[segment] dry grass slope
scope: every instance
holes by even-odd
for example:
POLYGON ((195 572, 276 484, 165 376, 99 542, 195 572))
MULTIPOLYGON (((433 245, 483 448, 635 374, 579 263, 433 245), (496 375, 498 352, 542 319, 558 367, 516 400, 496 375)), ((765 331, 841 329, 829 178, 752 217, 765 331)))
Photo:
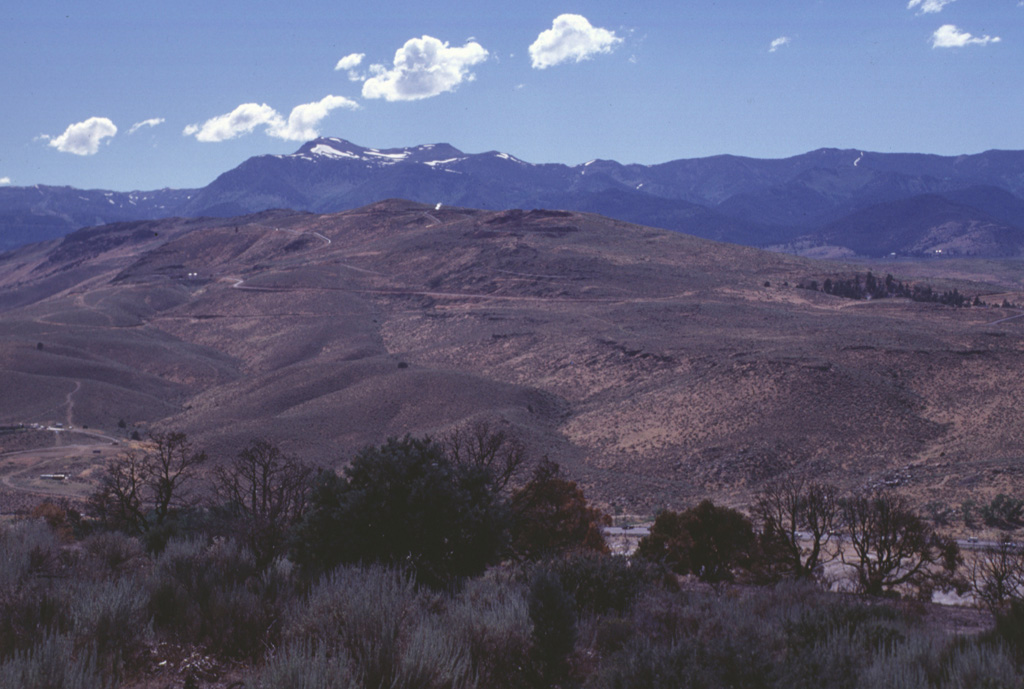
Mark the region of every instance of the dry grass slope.
MULTIPOLYGON (((584 214, 549 211, 486 212, 391 201, 327 217, 278 211, 222 221, 169 220, 121 227, 115 241, 96 231, 87 241, 0 256, 0 423, 67 420, 112 430, 119 419, 182 429, 223 457, 257 434, 324 465, 339 465, 358 447, 398 434, 438 433, 476 418, 496 419, 522 435, 534 451, 560 461, 600 503, 644 510, 706 496, 739 503, 765 479, 779 475, 825 477, 849 489, 889 480, 922 499, 958 500, 1023 488, 1024 432, 1014 412, 1024 404, 1024 385, 1019 380, 1024 319, 994 323, 1014 310, 950 308, 899 301, 853 302, 792 287, 800 280, 863 270, 717 243, 584 214)), ((977 291, 1011 291, 1013 271, 985 262, 985 284, 948 283, 977 291)), ((957 263, 958 280, 970 276, 970 267, 957 263)))

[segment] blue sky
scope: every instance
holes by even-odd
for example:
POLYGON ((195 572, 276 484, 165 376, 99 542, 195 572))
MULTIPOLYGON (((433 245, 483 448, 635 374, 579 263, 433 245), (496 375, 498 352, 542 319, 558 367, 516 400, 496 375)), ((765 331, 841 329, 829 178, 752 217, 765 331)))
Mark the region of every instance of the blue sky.
POLYGON ((7 3, 0 16, 0 185, 48 184, 120 190, 201 187, 254 154, 292 152, 311 134, 340 137, 368 147, 385 148, 447 142, 469 153, 502 150, 529 162, 578 164, 597 157, 646 164, 727 153, 775 159, 823 147, 952 155, 1024 147, 1024 0, 662 0, 487 3, 458 1, 349 3, 313 0, 147 3, 104 0, 7 3))

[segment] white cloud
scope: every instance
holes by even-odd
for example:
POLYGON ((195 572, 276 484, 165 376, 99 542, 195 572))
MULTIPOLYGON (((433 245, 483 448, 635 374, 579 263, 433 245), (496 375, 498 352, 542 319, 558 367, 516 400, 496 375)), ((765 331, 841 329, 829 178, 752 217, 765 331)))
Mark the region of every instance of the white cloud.
POLYGON ((360 65, 365 55, 364 53, 352 53, 340 59, 335 68, 336 71, 345 70, 350 70, 360 65))
POLYGON ((599 53, 608 53, 623 40, 607 29, 593 27, 584 16, 573 14, 562 14, 554 19, 552 27, 540 33, 534 43, 528 46, 533 68, 544 69, 571 60, 579 62, 599 53))
POLYGON ((935 13, 941 12, 944 7, 956 0, 909 0, 907 9, 911 9, 920 6, 918 14, 935 13))
POLYGON ((185 136, 193 136, 201 142, 221 142, 251 133, 261 126, 266 127, 266 133, 270 136, 287 140, 308 140, 318 137, 317 125, 333 110, 339 108, 358 109, 358 103, 345 97, 329 95, 319 101, 295 106, 286 120, 278 111, 266 104, 247 103, 240 105, 230 113, 211 118, 201 125, 190 124, 182 131, 185 136))
POLYGON ((272 125, 267 132, 270 136, 287 140, 304 141, 317 138, 319 134, 317 127, 322 120, 327 117, 330 111, 339 108, 356 109, 360 106, 356 102, 344 97, 329 95, 318 102, 299 105, 293 108, 286 123, 272 125))
POLYGON ((960 31, 957 27, 951 24, 941 26, 932 36, 932 42, 933 48, 941 48, 962 47, 973 44, 976 45, 985 45, 989 43, 997 43, 1001 41, 1001 37, 984 36, 976 37, 969 33, 960 31))
POLYGON ((4 177, 0 178, 0 185, 9 185, 12 183, 10 177, 4 177))
POLYGON ((264 125, 274 128, 281 128, 286 126, 282 116, 267 104, 246 103, 238 106, 232 112, 209 119, 201 125, 195 124, 188 125, 182 133, 187 136, 194 136, 199 142, 219 142, 235 138, 241 135, 252 133, 257 127, 264 125))
POLYGON ((791 41, 790 37, 782 36, 773 40, 770 45, 769 52, 776 52, 777 49, 783 46, 789 45, 791 41))
POLYGON ((389 70, 382 65, 370 65, 370 72, 374 75, 363 83, 362 94, 364 98, 384 98, 389 101, 408 101, 432 97, 453 90, 464 81, 471 81, 475 78, 468 68, 486 60, 489 54, 480 44, 471 41, 460 47, 450 47, 448 43, 424 34, 423 38, 412 38, 395 52, 393 68, 389 70))
POLYGON ((365 56, 363 53, 352 53, 339 60, 335 67, 336 71, 346 70, 349 80, 354 82, 363 81, 367 78, 364 74, 359 73, 356 69, 362 62, 365 56))
POLYGON ((165 122, 165 118, 150 118, 133 124, 127 133, 132 134, 142 127, 155 127, 165 122))
POLYGON ((62 152, 83 156, 96 154, 102 141, 107 138, 115 136, 118 130, 110 119, 103 117, 92 117, 84 121, 70 125, 61 136, 49 139, 49 146, 53 147, 62 152))

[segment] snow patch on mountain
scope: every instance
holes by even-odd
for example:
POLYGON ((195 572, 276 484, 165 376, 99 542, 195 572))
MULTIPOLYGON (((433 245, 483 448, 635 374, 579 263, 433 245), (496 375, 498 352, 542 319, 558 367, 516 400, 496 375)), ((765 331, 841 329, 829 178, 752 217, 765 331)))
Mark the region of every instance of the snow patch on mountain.
POLYGON ((333 158, 339 158, 362 159, 361 157, 349 151, 343 151, 324 144, 318 144, 312 148, 310 152, 314 155, 318 155, 333 158))
POLYGON ((450 164, 451 163, 460 161, 466 158, 454 157, 456 158, 451 158, 442 160, 438 160, 426 161, 422 164, 433 167, 450 164))

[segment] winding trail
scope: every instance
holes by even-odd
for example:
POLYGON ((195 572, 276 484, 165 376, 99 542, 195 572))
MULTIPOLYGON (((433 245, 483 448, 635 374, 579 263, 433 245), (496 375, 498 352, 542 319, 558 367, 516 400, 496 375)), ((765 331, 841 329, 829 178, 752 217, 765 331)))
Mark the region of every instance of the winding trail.
POLYGON ((65 399, 66 413, 65 422, 67 427, 69 428, 73 426, 73 417, 74 403, 73 396, 81 389, 81 381, 76 380, 74 389, 67 394, 65 399))

